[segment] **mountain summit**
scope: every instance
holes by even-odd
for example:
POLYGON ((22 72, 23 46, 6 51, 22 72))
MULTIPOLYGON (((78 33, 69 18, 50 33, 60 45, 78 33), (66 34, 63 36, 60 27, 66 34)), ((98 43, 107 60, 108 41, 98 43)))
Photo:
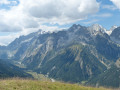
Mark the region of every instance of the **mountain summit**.
POLYGON ((101 25, 98 24, 94 24, 91 26, 87 28, 91 31, 91 33, 95 35, 99 33, 106 33, 106 29, 101 26, 101 25))

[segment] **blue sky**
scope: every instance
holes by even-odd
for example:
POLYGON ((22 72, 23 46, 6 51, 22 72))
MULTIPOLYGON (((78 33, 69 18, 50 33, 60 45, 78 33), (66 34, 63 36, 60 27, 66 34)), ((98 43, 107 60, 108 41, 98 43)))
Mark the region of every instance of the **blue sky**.
POLYGON ((115 26, 120 26, 120 0, 0 0, 0 45, 7 45, 16 38, 20 36, 21 35, 25 35, 38 30, 38 29, 42 29, 46 31, 52 31, 65 28, 72 26, 72 24, 80 24, 85 26, 89 26, 96 23, 101 25, 107 29, 108 31, 112 26, 117 25, 115 26))
MULTIPOLYGON (((8 2, 4 3, 1 3, 0 5, 0 9, 5 9, 10 10, 10 7, 19 5, 19 0, 7 0, 12 2, 10 2, 6 3, 8 2)), ((6 0, 4 0, 4 1, 5 1, 6 0)))
MULTIPOLYGON (((101 25, 108 30, 113 26, 120 26, 120 20, 119 22, 120 18, 120 12, 119 8, 118 8, 109 0, 98 0, 96 1, 100 2, 100 8, 98 12, 96 13, 94 14, 96 15, 91 15, 86 18, 88 19, 82 20, 75 22, 76 24, 80 24, 85 26, 89 26, 96 23, 101 25)), ((73 23, 68 25, 66 26, 71 26, 73 23)), ((67 25, 63 25, 63 27, 65 26, 67 25)))
MULTIPOLYGON (((100 24, 101 25, 108 30, 113 26, 120 26, 120 20, 119 22, 120 18, 120 12, 119 8, 118 8, 114 5, 112 1, 108 0, 96 0, 100 3, 100 7, 98 12, 93 15, 88 16, 87 19, 82 20, 74 22, 74 23, 83 25, 84 26, 89 26, 95 24, 100 24)), ((71 23, 69 24, 60 25, 56 24, 52 25, 52 26, 56 26, 54 25, 61 27, 68 27, 72 26, 73 23, 71 23)), ((51 25, 52 24, 47 23, 46 25, 51 26, 51 25)))

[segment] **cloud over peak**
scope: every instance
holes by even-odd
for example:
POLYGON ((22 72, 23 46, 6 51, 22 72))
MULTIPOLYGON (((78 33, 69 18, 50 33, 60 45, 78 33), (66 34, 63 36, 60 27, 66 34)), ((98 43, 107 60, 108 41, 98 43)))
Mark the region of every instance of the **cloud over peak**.
POLYGON ((113 5, 116 5, 117 8, 120 9, 120 0, 109 0, 111 1, 115 4, 113 5))
MULTIPOLYGON (((21 26, 21 30, 23 28, 33 28, 37 27, 42 24, 45 23, 53 23, 64 24, 73 22, 84 19, 89 15, 98 12, 99 8, 99 3, 95 0, 91 0, 89 3, 89 0, 19 0, 19 5, 11 7, 11 9, 9 10, 0 10, 0 16, 1 22, 6 22, 6 24, 9 28, 8 24, 9 25, 12 27, 18 26, 20 28, 21 26), (12 22, 12 26, 11 24, 12 22)), ((1 3, 10 3, 10 1, 8 0, 2 0, 1 3)), ((1 30, 3 28, 1 28, 0 27, 0 31, 5 31, 3 30, 1 30)), ((9 30, 10 29, 6 30, 9 31, 9 30)), ((14 27, 13 30, 14 32, 14 27)))
POLYGON ((14 38, 24 34, 28 34, 35 31, 39 29, 45 29, 49 30, 60 29, 56 26, 45 26, 45 23, 54 24, 61 25, 71 23, 73 23, 77 21, 86 19, 88 16, 94 14, 99 11, 99 8, 100 4, 95 0, 0 0, 0 5, 4 5, 5 7, 1 8, 0 6, 0 32, 7 32, 14 33, 14 31, 16 35, 13 38, 12 36, 14 35, 10 34, 6 36, 0 36, 0 42, 2 42, 1 40, 8 38, 9 38, 8 41, 6 41, 2 43, 5 44, 12 40, 12 37, 14 40, 14 38), (7 8, 6 7, 9 7, 9 9, 7 8))
MULTIPOLYGON (((33 6, 29 6, 31 7, 28 9, 30 15, 37 18, 42 18, 49 19, 52 23, 52 19, 54 19, 55 20, 56 18, 56 23, 63 22, 61 21, 65 22, 67 20, 71 21, 76 20, 78 20, 86 18, 89 14, 93 14, 97 12, 99 9, 99 3, 95 1, 97 0, 91 0, 91 2, 88 1, 90 0, 44 0, 46 1, 41 0, 37 2, 35 4, 35 1, 33 6), (62 20, 59 20, 60 19, 62 20)), ((32 1, 34 0, 30 0, 32 1)))

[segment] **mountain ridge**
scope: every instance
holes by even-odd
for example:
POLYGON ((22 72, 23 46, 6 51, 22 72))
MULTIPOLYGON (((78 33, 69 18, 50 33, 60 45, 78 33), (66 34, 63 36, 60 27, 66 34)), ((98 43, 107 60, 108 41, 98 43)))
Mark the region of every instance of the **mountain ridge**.
POLYGON ((119 43, 116 42, 111 39, 111 37, 115 33, 116 29, 118 34, 119 30, 119 27, 113 30, 113 31, 110 36, 106 33, 106 29, 101 26, 97 24, 94 25, 90 27, 87 27, 75 24, 66 30, 55 32, 50 33, 48 32, 42 32, 40 29, 38 32, 32 33, 26 36, 22 36, 14 40, 12 43, 5 47, 0 47, 1 48, 0 53, 0 58, 5 59, 11 59, 16 62, 17 62, 17 64, 26 66, 26 68, 37 72, 59 80, 62 80, 68 82, 77 82, 81 83, 83 81, 88 81, 88 80, 98 76, 103 73, 107 69, 112 67, 112 64, 117 62, 116 61, 120 58, 120 47, 119 43))

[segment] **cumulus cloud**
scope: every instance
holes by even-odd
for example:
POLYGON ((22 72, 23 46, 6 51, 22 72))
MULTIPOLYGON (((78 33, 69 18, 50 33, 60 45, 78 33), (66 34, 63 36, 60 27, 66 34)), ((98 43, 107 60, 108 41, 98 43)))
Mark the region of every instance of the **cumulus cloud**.
POLYGON ((17 26, 12 27, 11 25, 7 25, 6 23, 0 22, 0 26, 1 32, 13 32, 14 29, 14 32, 18 32, 21 31, 21 27, 17 26))
POLYGON ((89 3, 89 0, 44 0, 46 1, 40 0, 39 1, 35 0, 38 1, 34 4, 36 5, 30 6, 28 10, 30 15, 37 18, 43 19, 43 18, 47 19, 52 22, 52 21, 56 21, 56 23, 61 23, 59 22, 64 23, 62 22, 67 23, 64 21, 68 21, 71 22, 75 20, 80 20, 86 18, 89 14, 93 14, 97 12, 99 9, 99 3, 95 1, 97 0, 91 0, 89 3))
MULTIPOLYGON (((0 9, 0 32, 16 32, 17 35, 20 35, 25 33, 27 34, 31 32, 33 32, 37 30, 42 28, 43 30, 48 29, 48 30, 52 29, 52 30, 56 29, 60 29, 56 26, 54 27, 50 27, 43 25, 44 23, 55 24, 57 24, 56 23, 60 25, 63 24, 72 23, 81 20, 86 19, 88 15, 91 15, 97 13, 99 9, 99 3, 95 0, 19 0, 19 4, 16 6, 17 5, 10 6, 10 9, 0 9)), ((6 4, 6 5, 17 2, 16 0, 0 0, 0 4, 6 4)), ((0 37, 1 38, 7 38, 7 37, 0 37)), ((10 36, 12 36, 11 34, 10 36)), ((17 37, 16 35, 15 37, 17 37)))
POLYGON ((106 18, 107 17, 111 17, 113 15, 110 13, 104 13, 100 14, 92 15, 95 17, 101 17, 106 18))
POLYGON ((0 0, 0 4, 10 4, 10 1, 6 0, 0 0))
MULTIPOLYGON (((96 13, 99 9, 99 3, 95 0, 91 0, 89 3, 89 0, 19 0, 20 4, 16 6, 11 7, 11 9, 9 10, 0 10, 0 16, 1 22, 5 22, 7 24, 6 26, 14 27, 19 28, 21 27, 21 29, 26 28, 35 28, 44 23, 50 23, 55 24, 53 23, 64 24, 74 22, 80 20, 85 19, 88 15, 96 13)), ((8 3, 11 1, 6 0, 2 0, 1 3, 8 3)), ((2 29, 1 27, 0 31, 5 31, 3 30, 5 29, 1 30, 2 29)), ((18 29, 13 29, 13 31, 17 30, 18 29)), ((9 30, 10 29, 6 30, 9 31, 9 30)))
POLYGON ((9 34, 4 36, 0 36, 0 45, 7 45, 17 37, 19 36, 14 33, 13 34, 9 34))
POLYGON ((0 0, 0 4, 8 4, 6 5, 10 4, 15 5, 17 4, 17 1, 4 0, 0 0))
POLYGON ((117 9, 117 7, 113 5, 103 5, 102 8, 104 9, 115 10, 117 9))
POLYGON ((89 24, 93 24, 97 22, 98 21, 100 20, 97 19, 93 19, 85 22, 82 22, 87 25, 89 24))
POLYGON ((117 8, 120 9, 120 0, 109 0, 111 1, 115 4, 113 5, 116 5, 117 8))

